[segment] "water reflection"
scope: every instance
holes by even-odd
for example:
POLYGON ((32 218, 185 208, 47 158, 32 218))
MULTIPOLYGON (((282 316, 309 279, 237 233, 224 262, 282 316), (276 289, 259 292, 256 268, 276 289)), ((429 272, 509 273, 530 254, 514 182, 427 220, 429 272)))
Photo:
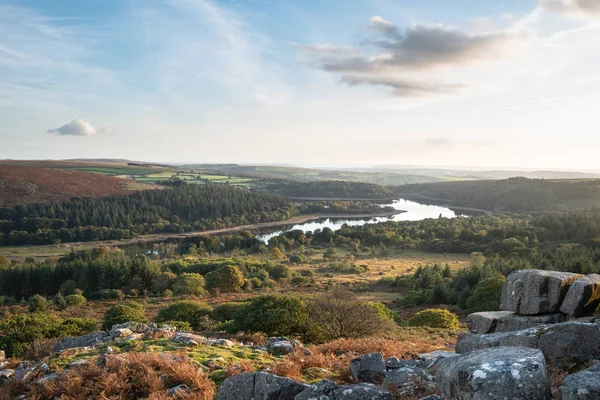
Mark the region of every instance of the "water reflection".
POLYGON ((440 216, 447 218, 453 218, 457 216, 456 213, 447 207, 421 204, 413 201, 399 199, 390 204, 386 204, 383 206, 391 206, 397 210, 402 210, 406 212, 388 217, 383 217, 344 219, 338 219, 326 218, 301 224, 297 224, 285 229, 262 235, 257 235, 257 239, 261 240, 266 243, 273 237, 278 236, 285 232, 292 230, 301 230, 305 232, 310 232, 318 229, 329 228, 333 230, 338 230, 345 224, 349 226, 359 226, 367 224, 374 224, 387 221, 416 221, 431 218, 437 218, 440 216))

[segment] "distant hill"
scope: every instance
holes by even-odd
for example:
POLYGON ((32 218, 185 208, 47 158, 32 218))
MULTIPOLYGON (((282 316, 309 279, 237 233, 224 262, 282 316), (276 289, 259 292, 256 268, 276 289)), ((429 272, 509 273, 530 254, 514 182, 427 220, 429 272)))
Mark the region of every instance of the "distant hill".
POLYGON ((499 211, 523 212, 534 211, 553 211, 576 210, 592 207, 600 207, 600 179, 587 179, 555 180, 543 179, 511 178, 504 180, 470 181, 404 185, 391 188, 395 193, 406 198, 415 197, 422 200, 458 206, 464 206, 499 211))
POLYGON ((74 197, 99 197, 132 193, 135 189, 152 187, 118 178, 83 172, 67 171, 26 166, 0 165, 0 208, 21 203, 34 203, 66 199, 74 197))

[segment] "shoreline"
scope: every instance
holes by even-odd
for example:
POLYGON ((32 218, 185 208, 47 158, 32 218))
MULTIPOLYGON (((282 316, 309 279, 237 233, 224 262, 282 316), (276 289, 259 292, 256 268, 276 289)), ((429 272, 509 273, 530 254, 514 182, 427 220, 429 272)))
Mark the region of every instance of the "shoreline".
MULTIPOLYGON (((142 243, 146 244, 159 243, 172 240, 180 240, 192 237, 210 236, 248 231, 256 233, 271 228, 285 227, 286 226, 300 224, 321 219, 332 218, 342 218, 340 219, 384 217, 398 215, 407 211, 397 210, 393 212, 354 214, 310 214, 298 216, 285 220, 235 226, 230 227, 204 231, 197 231, 181 233, 160 233, 140 236, 129 239, 98 241, 78 242, 44 245, 18 246, 0 246, 0 255, 5 255, 8 259, 23 258, 19 257, 11 256, 11 252, 15 251, 22 252, 27 249, 36 249, 36 253, 43 249, 54 250, 64 249, 63 255, 71 251, 83 250, 87 248, 129 246, 142 243)), ((50 251, 46 254, 31 257, 35 258, 44 258, 57 255, 56 251, 50 251)))

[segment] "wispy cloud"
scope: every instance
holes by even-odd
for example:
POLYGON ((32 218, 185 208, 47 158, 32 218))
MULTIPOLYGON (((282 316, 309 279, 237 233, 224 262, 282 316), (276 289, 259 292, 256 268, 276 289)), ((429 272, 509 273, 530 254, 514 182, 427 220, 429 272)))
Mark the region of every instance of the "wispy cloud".
POLYGON ((76 119, 71 122, 60 127, 55 129, 50 129, 46 132, 66 136, 91 136, 95 135, 99 133, 104 133, 113 132, 116 130, 114 128, 106 127, 101 127, 97 128, 92 125, 89 121, 78 119, 76 119))
POLYGON ((566 14, 586 16, 600 17, 600 1, 596 0, 540 0, 541 6, 551 10, 566 14))
POLYGON ((374 34, 374 37, 366 38, 360 48, 339 52, 337 47, 312 45, 294 46, 304 49, 310 49, 314 56, 309 62, 316 67, 334 73, 342 73, 342 81, 354 85, 363 83, 391 87, 398 96, 418 96, 435 94, 454 93, 468 86, 464 83, 454 83, 438 82, 436 70, 440 68, 457 68, 483 60, 495 59, 505 56, 509 47, 517 40, 516 36, 503 31, 481 32, 470 32, 443 25, 413 25, 404 29, 378 16, 373 16, 366 29, 374 34))

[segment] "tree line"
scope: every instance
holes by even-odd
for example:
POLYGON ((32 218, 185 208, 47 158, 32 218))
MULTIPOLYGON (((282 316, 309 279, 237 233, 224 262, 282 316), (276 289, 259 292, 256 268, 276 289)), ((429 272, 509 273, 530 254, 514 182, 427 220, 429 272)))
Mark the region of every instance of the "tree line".
POLYGON ((237 225, 280 220, 294 216, 297 212, 287 198, 276 194, 258 193, 239 188, 228 187, 220 185, 183 185, 161 190, 149 190, 139 191, 131 195, 100 198, 75 198, 63 201, 28 205, 23 204, 8 208, 0 208, 0 245, 17 245, 50 244, 78 241, 91 241, 130 238, 141 234, 199 231, 237 225))

